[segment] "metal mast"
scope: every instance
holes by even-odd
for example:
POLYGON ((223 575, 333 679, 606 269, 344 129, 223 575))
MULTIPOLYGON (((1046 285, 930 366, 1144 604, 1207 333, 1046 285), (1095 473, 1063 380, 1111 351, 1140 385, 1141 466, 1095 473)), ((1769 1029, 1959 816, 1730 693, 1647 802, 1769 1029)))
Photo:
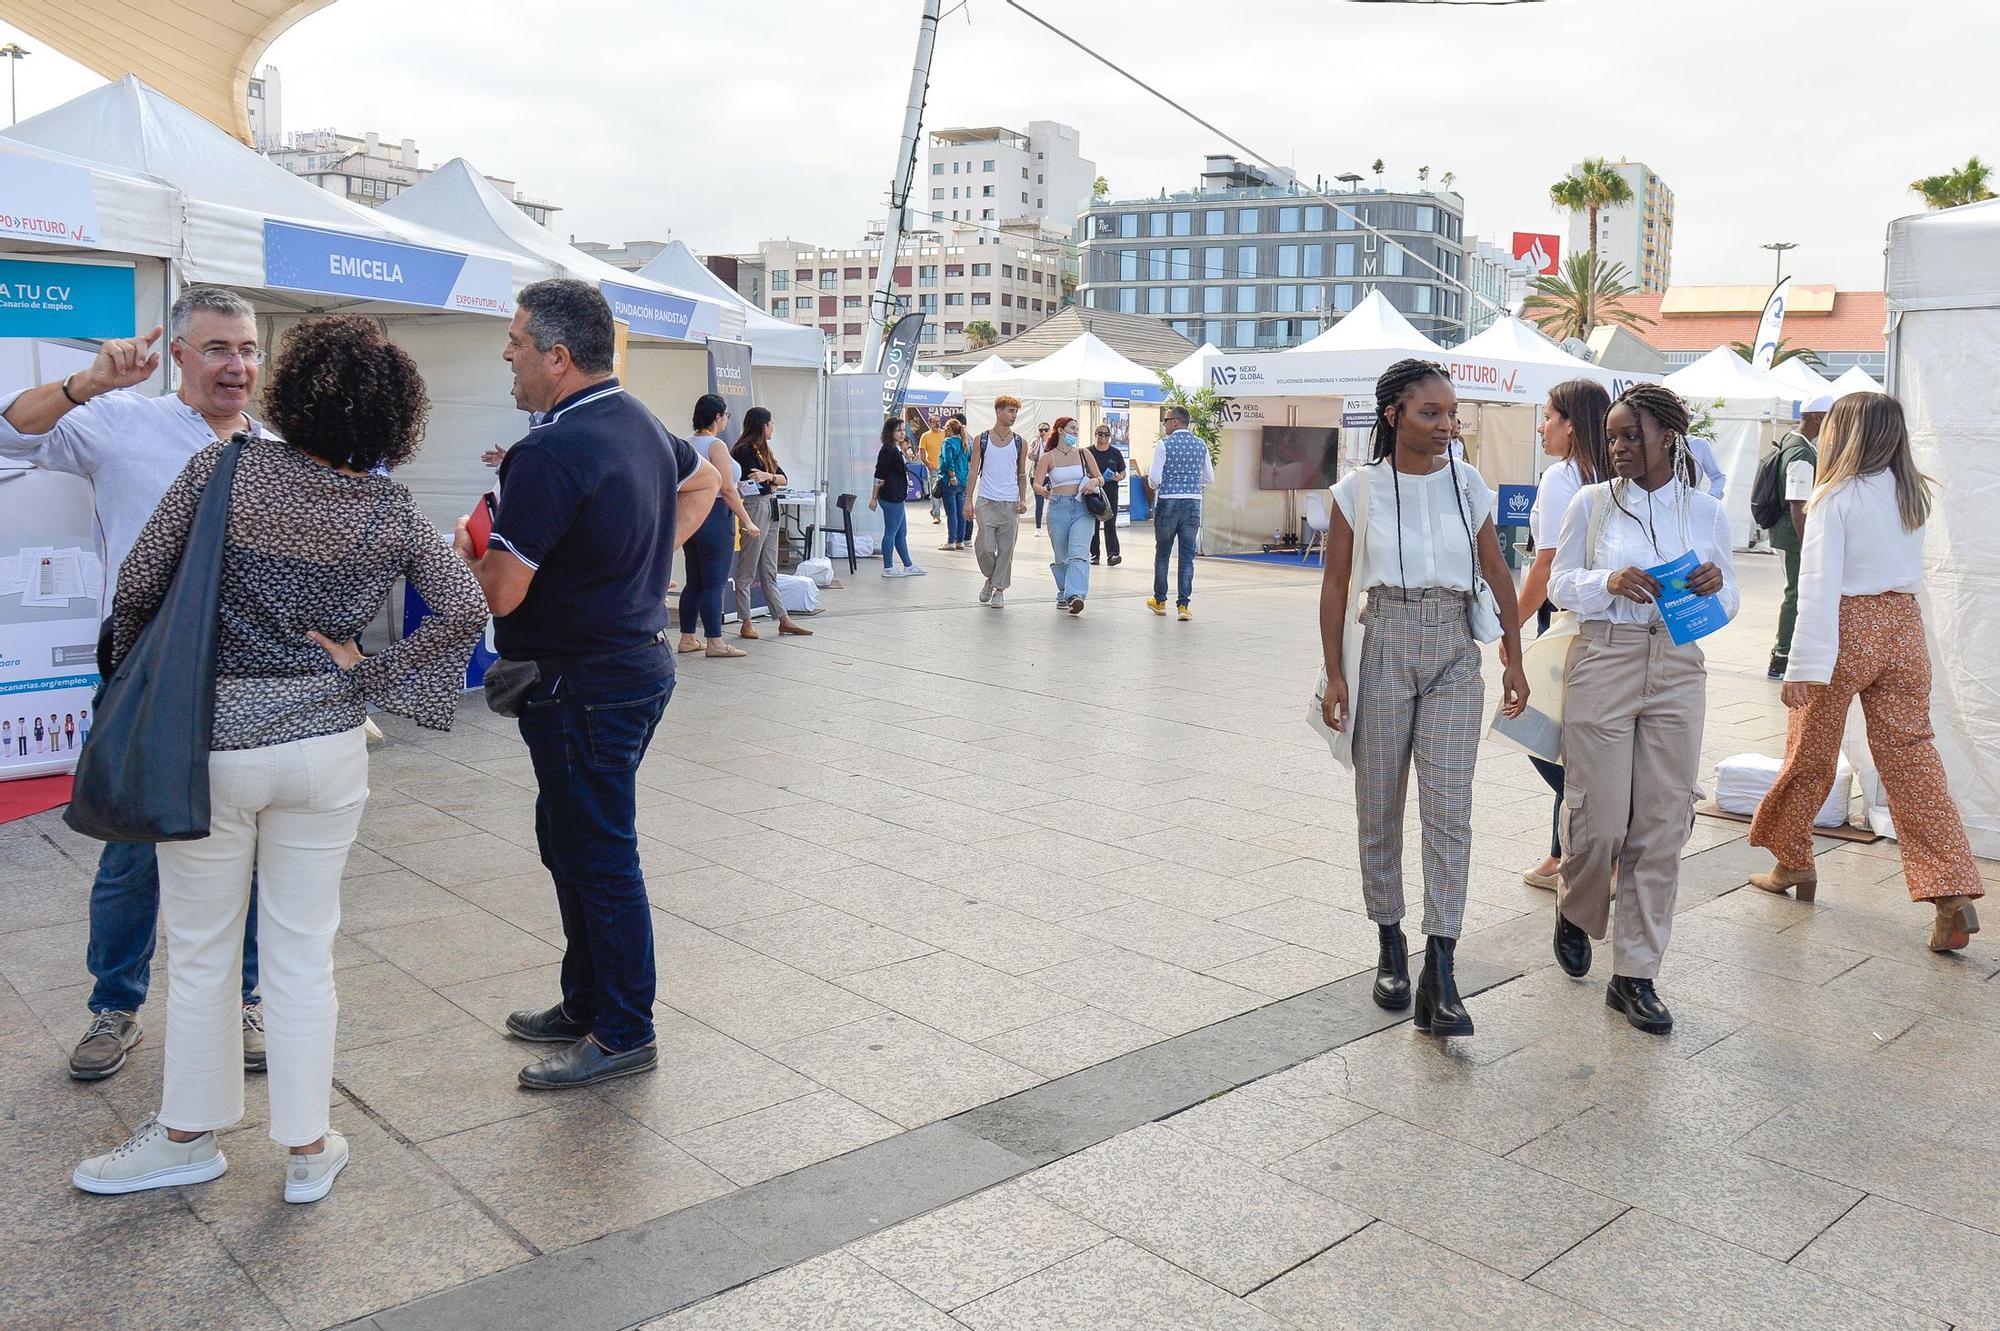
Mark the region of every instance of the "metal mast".
POLYGON ((901 139, 889 193, 889 209, 885 226, 876 287, 870 300, 862 364, 870 372, 880 368, 884 331, 894 313, 893 287, 895 263, 911 192, 931 61, 940 16, 941 0, 923 0, 923 8, 901 139))

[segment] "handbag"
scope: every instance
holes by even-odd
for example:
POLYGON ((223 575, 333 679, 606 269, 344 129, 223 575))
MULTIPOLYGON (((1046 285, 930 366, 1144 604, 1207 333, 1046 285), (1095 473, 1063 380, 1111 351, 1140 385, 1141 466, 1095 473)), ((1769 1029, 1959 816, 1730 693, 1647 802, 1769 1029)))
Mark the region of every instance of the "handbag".
MULTIPOLYGON (((238 431, 222 451, 201 496, 168 591, 125 656, 103 680, 94 698, 95 721, 80 753, 65 823, 79 833, 107 842, 152 843, 201 839, 210 833, 209 762, 215 700, 220 589, 234 475, 247 435, 238 431)), ((108 616, 99 637, 99 662, 109 661, 112 624, 108 616)))
POLYGON ((1307 722, 1327 744, 1335 763, 1351 771, 1353 767, 1352 740, 1358 711, 1361 659, 1366 633, 1359 619, 1369 517, 1371 474, 1366 466, 1357 469, 1355 508, 1348 591, 1343 624, 1342 668, 1348 702, 1344 728, 1334 731, 1324 720, 1324 702, 1328 685, 1328 675, 1322 664, 1309 708, 1307 722))
POLYGON ((1467 534, 1473 592, 1467 606, 1468 626, 1475 641, 1485 643, 1497 640, 1504 635, 1498 612, 1496 596, 1480 568, 1470 520, 1470 500, 1466 487, 1458 475, 1458 461, 1451 459, 1453 481, 1460 501, 1459 512, 1467 534))
POLYGON ((1106 494, 1101 490, 1083 493, 1082 498, 1086 510, 1093 518, 1101 521, 1110 515, 1110 506, 1106 494))
MULTIPOLYGON (((1519 717, 1509 717, 1497 710, 1488 732, 1493 737, 1545 761, 1562 764, 1561 747, 1567 663, 1582 624, 1575 612, 1564 610, 1552 616, 1549 628, 1523 648, 1523 670, 1529 686, 1530 703, 1519 717)), ((1586 566, 1594 566, 1608 509, 1604 486, 1585 487, 1588 516, 1585 555, 1586 566)))
POLYGON ((537 661, 500 658, 490 663, 484 675, 483 688, 489 710, 506 717, 518 718, 524 709, 527 696, 542 678, 537 661))

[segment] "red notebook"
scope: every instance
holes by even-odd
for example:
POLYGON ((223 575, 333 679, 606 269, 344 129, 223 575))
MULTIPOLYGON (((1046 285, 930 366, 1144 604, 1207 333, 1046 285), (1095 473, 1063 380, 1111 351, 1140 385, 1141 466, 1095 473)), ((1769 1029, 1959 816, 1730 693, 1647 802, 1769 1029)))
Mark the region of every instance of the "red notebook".
POLYGON ((487 550, 497 511, 494 495, 489 492, 480 497, 468 519, 468 532, 475 558, 483 558, 487 550))

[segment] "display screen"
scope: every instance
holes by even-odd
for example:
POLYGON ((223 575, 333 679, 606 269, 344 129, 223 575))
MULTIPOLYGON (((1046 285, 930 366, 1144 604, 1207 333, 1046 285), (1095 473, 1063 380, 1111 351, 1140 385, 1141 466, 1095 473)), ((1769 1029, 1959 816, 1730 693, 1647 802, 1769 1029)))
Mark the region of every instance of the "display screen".
POLYGON ((1262 429, 1258 487, 1265 490, 1307 490, 1331 486, 1337 475, 1341 431, 1331 427, 1267 426, 1262 429))

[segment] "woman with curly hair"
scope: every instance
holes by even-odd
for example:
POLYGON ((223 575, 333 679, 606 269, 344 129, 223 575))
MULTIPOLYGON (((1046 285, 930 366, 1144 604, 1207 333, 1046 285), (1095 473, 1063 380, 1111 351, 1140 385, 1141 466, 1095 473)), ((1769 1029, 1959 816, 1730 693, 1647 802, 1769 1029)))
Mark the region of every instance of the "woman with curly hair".
POLYGON ((211 834, 158 847, 170 991, 161 1108, 122 1147, 79 1164, 72 1181, 87 1192, 122 1193, 215 1179, 227 1168, 215 1135, 242 1119, 244 1102, 238 971, 254 866, 258 872, 257 911, 266 1025, 271 1138, 288 1149, 283 1186, 288 1203, 323 1198, 348 1160, 347 1142, 328 1122, 337 1008, 331 950, 339 918, 339 882, 369 794, 363 719, 369 702, 439 731, 451 728, 471 647, 487 623, 485 600, 471 572, 387 472, 415 453, 429 408, 425 387, 411 358, 362 317, 304 320, 285 336, 266 390, 268 420, 284 439, 239 435, 195 454, 166 494, 122 565, 111 621, 111 672, 161 605, 182 557, 199 502, 226 446, 238 446, 221 579, 210 762, 211 834), (434 611, 412 634, 376 656, 363 658, 353 642, 398 578, 406 578, 434 611))
POLYGON ((1722 503, 1701 489, 1687 437, 1691 417, 1683 399, 1659 384, 1636 384, 1611 406, 1606 423, 1612 480, 1584 487, 1566 510, 1552 567, 1550 599, 1579 616, 1580 630, 1566 657, 1565 696, 1589 706, 1566 706, 1562 737, 1564 777, 1561 838, 1563 850, 1553 951, 1564 972, 1578 979, 1591 969, 1592 941, 1611 931, 1613 971, 1605 1001, 1642 1032, 1668 1034, 1673 1021, 1654 984, 1671 931, 1682 851, 1691 832, 1706 701, 1705 657, 1697 642, 1675 643, 1660 614, 1661 582, 1649 571, 1692 551, 1697 566, 1684 577, 1687 591, 1718 598, 1725 617, 1733 619, 1741 603, 1733 571, 1729 522, 1722 503), (1613 875, 1618 878, 1615 927, 1611 918, 1613 875))

